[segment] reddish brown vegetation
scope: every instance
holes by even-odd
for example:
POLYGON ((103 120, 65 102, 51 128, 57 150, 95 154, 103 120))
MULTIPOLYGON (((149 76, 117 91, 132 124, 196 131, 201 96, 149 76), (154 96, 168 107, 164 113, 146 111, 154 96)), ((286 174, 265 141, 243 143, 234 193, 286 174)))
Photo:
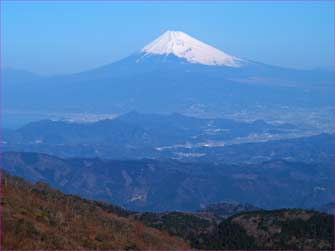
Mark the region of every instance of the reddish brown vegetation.
POLYGON ((51 189, 45 184, 37 184, 33 185, 21 179, 12 177, 6 175, 3 180, 3 209, 4 231, 4 248, 13 250, 18 249, 132 249, 185 249, 189 247, 181 240, 172 237, 166 233, 143 225, 143 223, 120 216, 92 201, 86 200, 77 196, 65 195, 58 191, 51 189))

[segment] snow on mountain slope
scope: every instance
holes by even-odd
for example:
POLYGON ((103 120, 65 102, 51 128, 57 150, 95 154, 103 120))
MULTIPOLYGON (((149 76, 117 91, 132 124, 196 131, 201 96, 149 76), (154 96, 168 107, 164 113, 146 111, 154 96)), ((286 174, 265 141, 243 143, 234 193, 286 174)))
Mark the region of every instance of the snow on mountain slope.
POLYGON ((149 44, 142 49, 141 52, 144 53, 144 56, 157 55, 168 55, 172 54, 180 58, 184 58, 189 62, 199 64, 221 66, 236 67, 240 67, 245 61, 241 59, 221 51, 194 38, 183 32, 177 31, 166 31, 165 33, 149 44))

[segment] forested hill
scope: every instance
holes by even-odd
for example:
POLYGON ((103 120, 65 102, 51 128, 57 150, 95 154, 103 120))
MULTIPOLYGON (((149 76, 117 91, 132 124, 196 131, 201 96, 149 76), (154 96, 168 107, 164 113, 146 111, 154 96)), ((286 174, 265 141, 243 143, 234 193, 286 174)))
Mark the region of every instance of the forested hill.
POLYGON ((242 212, 227 219, 208 212, 184 212, 142 213, 134 212, 106 203, 83 199, 78 196, 66 195, 40 182, 32 184, 22 179, 4 174, 2 182, 3 192, 4 248, 9 250, 22 249, 146 249, 185 249, 189 248, 202 249, 300 249, 318 249, 333 250, 333 216, 322 213, 297 209, 286 209, 270 211, 259 210, 248 212, 242 212))

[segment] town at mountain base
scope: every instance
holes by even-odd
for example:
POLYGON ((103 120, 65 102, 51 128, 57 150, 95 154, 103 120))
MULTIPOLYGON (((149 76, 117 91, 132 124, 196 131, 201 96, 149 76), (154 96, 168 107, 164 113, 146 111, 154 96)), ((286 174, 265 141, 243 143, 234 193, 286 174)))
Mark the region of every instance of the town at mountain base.
POLYGON ((10 250, 27 249, 159 249, 187 249, 191 248, 200 249, 320 249, 330 250, 334 249, 333 240, 333 216, 320 212, 297 209, 287 209, 267 211, 261 210, 246 212, 241 212, 228 218, 223 218, 218 215, 201 212, 189 212, 143 213, 131 212, 110 204, 83 199, 77 196, 66 195, 49 187, 44 183, 32 184, 20 178, 14 177, 4 173, 2 177, 3 197, 2 201, 4 225, 4 249, 10 250))

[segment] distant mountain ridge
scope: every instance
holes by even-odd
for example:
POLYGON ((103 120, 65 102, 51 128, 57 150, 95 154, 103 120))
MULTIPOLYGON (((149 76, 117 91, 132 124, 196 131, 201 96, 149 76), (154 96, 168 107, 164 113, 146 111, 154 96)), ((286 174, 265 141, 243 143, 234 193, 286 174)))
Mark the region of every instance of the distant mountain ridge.
POLYGON ((4 83, 15 84, 25 83, 28 84, 31 82, 40 80, 40 79, 44 77, 31 72, 23 70, 10 68, 2 68, 1 70, 0 68, 2 80, 4 83))
POLYGON ((97 156, 107 158, 115 158, 115 153, 119 152, 123 150, 117 158, 121 158, 126 154, 132 158, 136 158, 136 152, 149 152, 148 156, 142 155, 148 158, 150 153, 156 153, 160 147, 187 146, 191 147, 204 145, 213 146, 238 137, 242 138, 254 134, 268 135, 266 134, 283 135, 289 132, 295 132, 297 127, 290 124, 281 124, 275 125, 267 123, 261 120, 250 122, 243 122, 220 118, 206 119, 185 116, 176 113, 164 115, 162 114, 144 114, 136 112, 130 112, 113 119, 108 119, 90 123, 75 123, 63 121, 42 120, 30 123, 16 130, 5 130, 3 133, 4 149, 14 151, 26 150, 43 152, 53 154, 57 148, 69 156, 74 157, 83 157, 79 152, 87 153, 89 157, 97 156), (76 149, 77 154, 71 155, 72 150, 70 148, 76 149), (105 151, 116 152, 109 155, 105 151), (87 150, 80 151, 82 148, 87 150))
POLYGON ((212 214, 219 217, 226 218, 227 218, 233 215, 238 214, 242 212, 257 211, 261 209, 259 208, 247 203, 243 204, 239 203, 218 202, 220 203, 216 203, 208 205, 204 208, 198 211, 201 213, 207 213, 212 214))
POLYGON ((138 160, 111 160, 79 158, 71 159, 63 159, 48 155, 35 153, 3 153, 2 158, 2 167, 11 174, 23 177, 33 182, 43 181, 64 192, 83 196, 91 199, 108 201, 133 210, 142 211, 169 211, 173 210, 192 211, 198 210, 207 205, 221 201, 237 201, 241 203, 249 203, 265 209, 293 207, 302 208, 315 208, 333 199, 333 187, 334 181, 332 164, 318 163, 307 164, 302 162, 292 162, 277 160, 254 164, 196 163, 189 163, 166 159, 152 160, 148 159, 138 160), (259 194, 264 194, 260 198, 259 194))
POLYGON ((332 215, 334 215, 335 213, 335 202, 332 202, 325 204, 315 208, 313 209, 315 210, 326 213, 332 215))
POLYGON ((286 123, 280 124, 272 124, 259 120, 249 122, 237 121, 229 119, 217 118, 206 119, 182 115, 177 113, 169 114, 146 114, 135 112, 129 112, 113 119, 109 119, 86 123, 79 123, 57 120, 47 120, 35 121, 15 130, 2 130, 2 151, 24 151, 45 153, 65 158, 72 157, 86 158, 121 159, 166 158, 170 158, 185 161, 219 162, 230 163, 254 163, 267 161, 275 159, 312 163, 317 162, 332 162, 334 157, 334 143, 332 134, 309 135, 309 131, 298 126, 286 123))

